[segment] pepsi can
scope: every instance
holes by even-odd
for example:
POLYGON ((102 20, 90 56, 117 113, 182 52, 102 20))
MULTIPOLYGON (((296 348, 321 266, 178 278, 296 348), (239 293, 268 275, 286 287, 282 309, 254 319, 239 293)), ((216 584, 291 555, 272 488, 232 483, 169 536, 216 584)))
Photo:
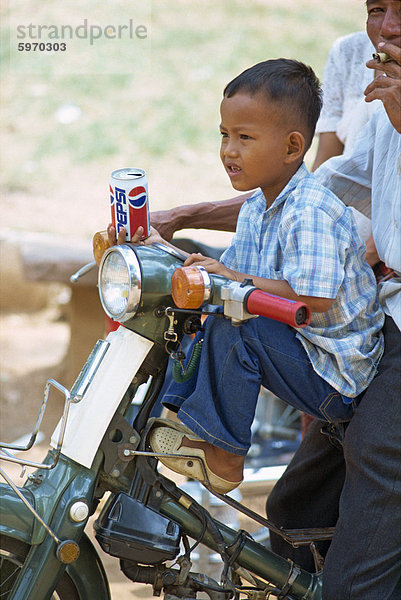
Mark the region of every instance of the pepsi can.
POLYGON ((126 241, 130 241, 135 232, 140 225, 145 229, 141 239, 144 239, 149 236, 150 226, 148 196, 148 187, 147 178, 144 170, 136 168, 124 168, 112 171, 110 182, 110 191, 111 213, 112 223, 116 230, 117 235, 123 226, 126 230, 126 241))

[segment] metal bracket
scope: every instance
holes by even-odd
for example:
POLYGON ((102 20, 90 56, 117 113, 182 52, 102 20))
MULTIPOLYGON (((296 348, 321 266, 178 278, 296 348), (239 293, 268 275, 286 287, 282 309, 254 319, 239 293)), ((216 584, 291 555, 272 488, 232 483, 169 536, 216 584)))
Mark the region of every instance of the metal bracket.
POLYGON ((324 559, 323 557, 318 550, 315 543, 313 541, 310 545, 310 547, 314 560, 315 565, 315 569, 317 573, 322 571, 323 569, 324 563, 324 559))
POLYGON ((113 417, 107 430, 100 444, 100 448, 103 452, 105 457, 104 471, 113 476, 119 477, 124 471, 127 465, 134 457, 132 453, 138 446, 140 439, 139 435, 120 413, 116 413, 113 417))
POLYGON ((320 540, 331 540, 334 533, 335 527, 330 527, 299 529, 284 529, 279 527, 269 520, 256 513, 247 507, 240 503, 230 496, 218 493, 210 486, 204 484, 206 488, 215 496, 220 499, 233 508, 280 536, 293 546, 297 547, 305 545, 310 546, 311 543, 320 540))
POLYGON ((0 455, 0 459, 29 467, 49 470, 54 468, 58 462, 65 433, 66 424, 70 405, 74 401, 69 390, 54 380, 50 378, 46 383, 42 402, 34 429, 28 442, 25 446, 21 446, 0 442, 0 449, 4 451, 0 455), (47 404, 51 387, 54 387, 64 394, 65 400, 59 436, 53 461, 50 463, 40 463, 18 458, 2 449, 8 449, 20 452, 30 450, 35 443, 47 404))
POLYGON ((240 324, 252 318, 255 318, 259 315, 251 315, 246 309, 244 305, 244 300, 250 290, 255 289, 254 285, 238 285, 238 282, 233 282, 227 285, 226 285, 221 288, 221 298, 224 303, 224 315, 229 318, 231 318, 232 324, 235 326, 240 324))
POLYGON ((189 574, 192 566, 192 562, 189 559, 189 558, 183 555, 183 556, 178 557, 176 561, 180 568, 179 576, 178 576, 177 580, 177 584, 179 585, 183 585, 186 581, 189 574))
POLYGON ((168 342, 176 342, 178 339, 178 335, 175 331, 173 326, 177 324, 174 311, 170 308, 166 308, 165 313, 166 315, 169 320, 169 325, 168 329, 164 333, 164 339, 168 342))
POLYGON ((282 588, 281 593, 277 596, 278 600, 284 600, 289 597, 288 595, 291 591, 294 583, 297 578, 301 573, 300 568, 295 565, 293 561, 289 560, 291 567, 287 580, 282 588))
POLYGON ((0 442, 0 459, 33 468, 49 470, 53 469, 56 465, 59 459, 64 438, 70 405, 81 401, 86 391, 107 351, 110 344, 104 340, 98 340, 88 359, 70 390, 69 390, 53 379, 48 379, 45 385, 43 397, 38 416, 32 433, 28 443, 24 446, 0 442), (40 463, 18 458, 6 450, 13 450, 19 452, 31 450, 36 440, 43 418, 49 398, 51 386, 63 393, 65 398, 63 412, 60 422, 60 428, 54 458, 51 463, 40 463))

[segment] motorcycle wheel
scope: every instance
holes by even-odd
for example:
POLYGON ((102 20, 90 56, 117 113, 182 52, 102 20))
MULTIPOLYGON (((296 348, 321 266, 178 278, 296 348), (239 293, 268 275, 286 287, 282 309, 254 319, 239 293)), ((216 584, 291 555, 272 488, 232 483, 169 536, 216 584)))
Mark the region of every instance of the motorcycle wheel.
MULTIPOLYGON (((0 536, 0 596, 1 600, 7 600, 20 570, 22 567, 29 552, 30 546, 25 543, 6 536, 0 536)), ((51 599, 52 600, 79 600, 80 598, 76 587, 67 573, 64 573, 51 599)))

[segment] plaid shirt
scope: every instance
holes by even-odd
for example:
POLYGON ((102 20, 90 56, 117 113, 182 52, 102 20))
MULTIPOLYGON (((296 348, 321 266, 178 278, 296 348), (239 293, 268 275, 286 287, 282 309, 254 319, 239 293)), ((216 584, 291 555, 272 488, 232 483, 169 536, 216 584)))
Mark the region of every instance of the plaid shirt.
POLYGON ((326 313, 313 313, 310 325, 297 331, 297 336, 307 353, 315 371, 344 396, 351 399, 363 391, 373 378, 383 351, 382 327, 384 315, 378 303, 375 276, 365 260, 365 245, 360 238, 351 212, 335 195, 325 188, 302 165, 267 211, 265 199, 260 190, 245 202, 239 214, 236 231, 231 245, 220 259, 228 267, 239 272, 271 279, 287 281, 296 294, 334 299, 332 306, 326 313))

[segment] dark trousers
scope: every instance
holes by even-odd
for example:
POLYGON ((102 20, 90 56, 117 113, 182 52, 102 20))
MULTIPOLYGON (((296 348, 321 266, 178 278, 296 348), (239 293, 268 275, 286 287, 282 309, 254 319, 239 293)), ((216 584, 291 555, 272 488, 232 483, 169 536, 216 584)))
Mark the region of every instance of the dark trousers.
MULTIPOLYGON (((275 523, 287 528, 337 526, 330 548, 321 543, 318 548, 323 554, 327 552, 323 576, 323 600, 399 600, 401 596, 400 580, 401 566, 401 493, 400 470, 401 430, 401 334, 392 319, 387 317, 384 328, 385 350, 377 375, 365 393, 345 433, 343 452, 320 433, 321 423, 313 423, 289 466, 269 497, 267 504, 267 514, 275 523)), ((272 533, 272 547, 274 551, 293 560, 308 570, 313 570, 313 560, 310 551, 304 548, 295 549, 272 533)))
MULTIPOLYGON (((281 478, 274 487, 268 498, 266 507, 267 515, 274 523, 287 529, 326 527, 334 527, 337 523, 339 502, 345 476, 345 463, 341 445, 331 440, 328 436, 321 433, 324 422, 314 420, 310 425, 306 434, 298 450, 281 478)), ((306 570, 311 572, 315 570, 313 556, 310 549, 304 546, 295 548, 278 535, 271 532, 270 537, 273 551, 292 560, 306 570)), ((317 542, 316 547, 322 556, 326 555, 330 542, 317 542)))

